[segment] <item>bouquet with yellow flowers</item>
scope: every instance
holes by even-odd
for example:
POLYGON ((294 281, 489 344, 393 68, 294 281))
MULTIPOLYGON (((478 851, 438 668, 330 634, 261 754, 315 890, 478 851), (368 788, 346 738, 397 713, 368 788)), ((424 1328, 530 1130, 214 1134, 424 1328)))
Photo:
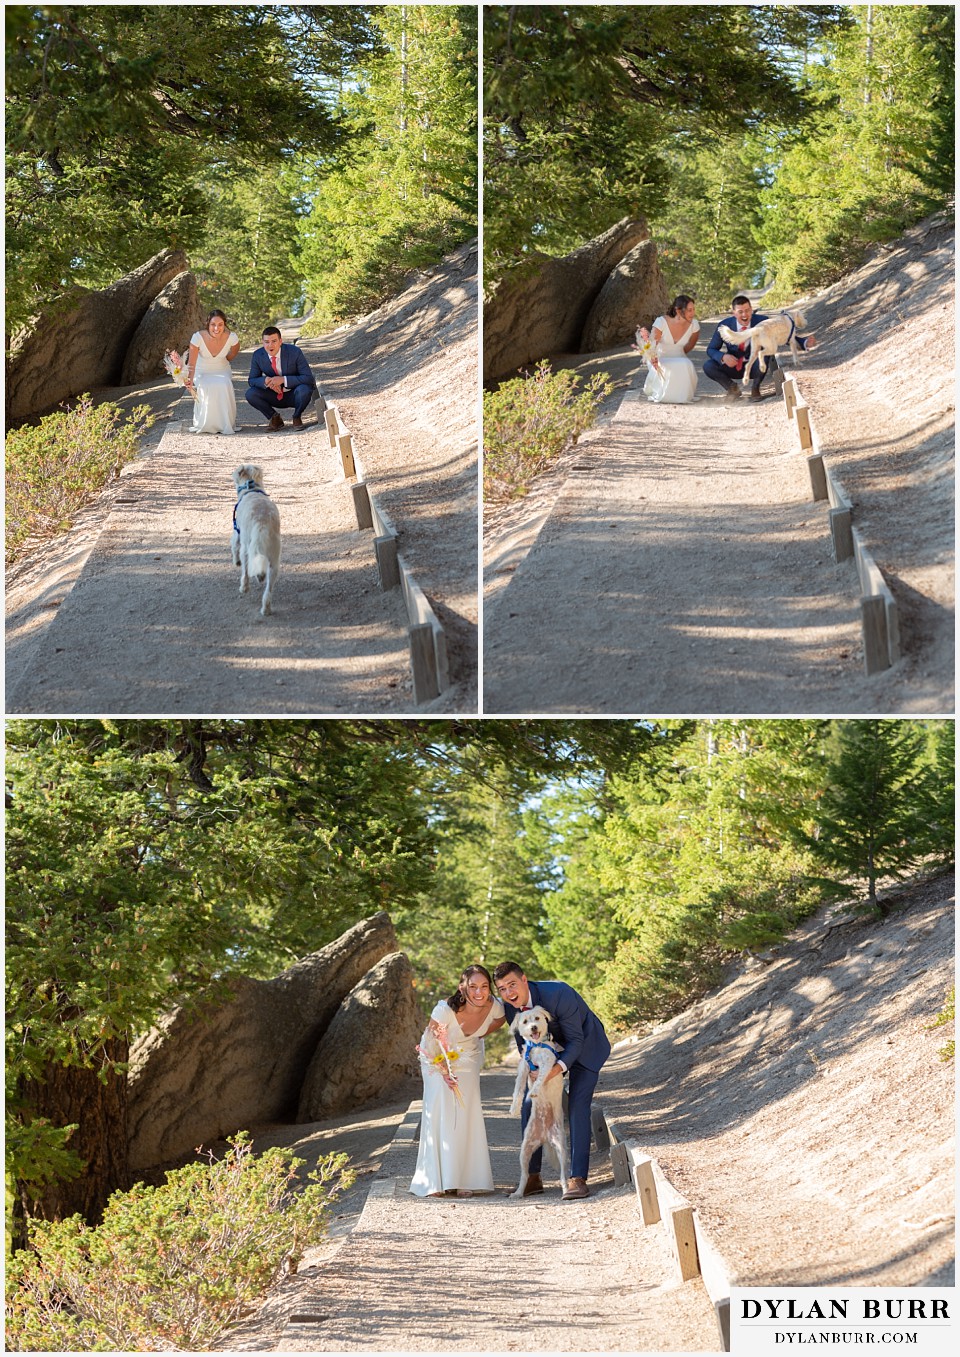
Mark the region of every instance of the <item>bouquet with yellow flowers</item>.
POLYGON ((439 1024, 429 1026, 421 1041, 416 1048, 425 1064, 445 1076, 445 1081, 462 1108, 465 1104, 456 1077, 453 1072, 453 1063, 460 1058, 460 1051, 455 1047, 451 1047, 447 1041, 445 1032, 439 1024))
POLYGON ((183 387, 193 394, 193 386, 187 370, 186 362, 177 351, 173 350, 165 353, 163 360, 164 366, 176 385, 183 387))
POLYGON ((639 327, 635 333, 636 343, 631 347, 639 351, 648 368, 652 368, 662 376, 662 369, 657 354, 656 346, 648 330, 644 327, 639 327))

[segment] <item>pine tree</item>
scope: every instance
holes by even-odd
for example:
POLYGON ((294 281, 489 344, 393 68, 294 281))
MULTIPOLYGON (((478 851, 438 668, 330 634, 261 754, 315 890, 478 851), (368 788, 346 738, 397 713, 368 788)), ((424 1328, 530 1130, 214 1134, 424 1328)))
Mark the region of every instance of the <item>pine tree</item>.
POLYGON ((933 791, 930 766, 924 757, 925 736, 921 727, 909 719, 837 720, 826 749, 822 777, 823 785, 817 808, 817 824, 814 833, 802 836, 817 862, 832 875, 824 882, 836 892, 851 888, 864 898, 867 909, 881 915, 887 911, 878 896, 878 884, 885 876, 900 879, 913 872, 929 850, 929 813, 933 791))

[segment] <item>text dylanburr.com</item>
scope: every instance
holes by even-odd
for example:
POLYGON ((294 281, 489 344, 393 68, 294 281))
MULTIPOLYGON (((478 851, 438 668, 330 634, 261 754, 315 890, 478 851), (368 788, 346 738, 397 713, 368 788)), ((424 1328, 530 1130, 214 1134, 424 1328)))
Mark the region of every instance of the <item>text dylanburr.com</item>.
POLYGON ((730 1290, 730 1349, 735 1357, 770 1357, 774 1354, 825 1349, 835 1351, 896 1349, 929 1357, 956 1352, 955 1312, 957 1295, 954 1289, 913 1288, 773 1287, 730 1290))

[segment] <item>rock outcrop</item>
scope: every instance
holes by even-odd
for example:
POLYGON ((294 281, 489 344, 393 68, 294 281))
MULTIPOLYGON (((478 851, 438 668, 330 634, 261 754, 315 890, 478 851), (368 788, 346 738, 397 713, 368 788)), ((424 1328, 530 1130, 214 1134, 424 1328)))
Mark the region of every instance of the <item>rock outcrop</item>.
POLYGON ((663 313, 670 301, 659 267, 656 244, 651 240, 645 240, 635 247, 613 269, 593 304, 584 326, 580 341, 580 353, 591 353, 632 342, 638 326, 649 327, 657 316, 663 313))
POLYGON ((6 373, 6 410, 9 421, 49 412, 63 402, 90 390, 120 383, 125 355, 146 311, 163 288, 188 266, 184 252, 166 249, 101 292, 74 287, 12 338, 6 373))
POLYGON ((133 1046, 128 1084, 129 1157, 132 1170, 152 1168, 190 1154, 196 1148, 263 1121, 293 1117, 304 1080, 318 1044, 345 1000, 376 963, 397 951, 397 938, 387 913, 380 913, 355 925, 339 939, 300 961, 271 982, 238 978, 231 985, 231 998, 211 1000, 203 1008, 177 1009, 133 1046))
POLYGON ((152 301, 133 336, 124 358, 120 381, 122 385, 131 385, 139 382, 156 380, 164 375, 163 354, 170 349, 185 352, 192 334, 203 327, 204 319, 198 297, 196 278, 190 271, 183 271, 171 280, 152 301))
POLYGON ((595 301, 613 269, 632 250, 649 236, 646 221, 627 218, 562 259, 538 254, 500 281, 484 304, 483 325, 484 381, 489 382, 504 378, 550 354, 579 351, 584 326, 595 301))
POLYGON ((319 1044, 304 1081, 296 1121, 302 1123, 328 1119, 373 1101, 386 1100, 392 1095, 408 1094, 419 1080, 416 1047, 425 1024, 413 989, 413 972, 405 953, 397 952, 382 959, 353 990, 339 1010, 319 1044))

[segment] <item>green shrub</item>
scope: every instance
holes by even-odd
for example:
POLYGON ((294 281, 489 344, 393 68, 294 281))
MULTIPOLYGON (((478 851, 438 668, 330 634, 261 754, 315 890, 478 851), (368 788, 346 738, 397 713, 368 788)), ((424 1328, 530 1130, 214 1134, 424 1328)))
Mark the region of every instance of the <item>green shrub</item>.
POLYGON ((155 419, 146 406, 138 406, 125 423, 122 409, 112 403, 94 404, 86 392, 75 407, 46 416, 36 425, 25 425, 7 432, 5 450, 6 500, 6 561, 15 560, 28 538, 47 537, 66 530, 79 507, 97 497, 112 473, 136 456, 139 438, 155 419))
POLYGON ((607 373, 596 373, 581 390, 582 378, 568 369, 553 374, 546 360, 539 363, 532 374, 505 382, 493 391, 485 392, 483 408, 484 436, 484 494, 491 501, 516 498, 526 494, 534 477, 549 466, 591 426, 601 402, 615 387, 607 373))
MULTIPOLYGON (((952 987, 947 995, 944 1007, 933 1022, 928 1025, 929 1029, 955 1022, 955 987, 952 987)), ((944 1046, 940 1048, 938 1053, 942 1061, 949 1061, 955 1059, 955 1039, 951 1038, 944 1046)))
POLYGON ((305 1247, 324 1237, 328 1203, 355 1178, 345 1167, 346 1155, 331 1155, 319 1161, 306 1186, 297 1189, 297 1170, 305 1163, 276 1148, 254 1157, 246 1132, 231 1140, 231 1149, 222 1160, 191 1164, 170 1173, 159 1188, 139 1184, 129 1192, 113 1194, 98 1228, 88 1227, 78 1215, 59 1223, 30 1222, 30 1250, 15 1254, 9 1265, 7 1289, 7 1349, 20 1351, 203 1350, 265 1292, 287 1258, 296 1263, 305 1247))

